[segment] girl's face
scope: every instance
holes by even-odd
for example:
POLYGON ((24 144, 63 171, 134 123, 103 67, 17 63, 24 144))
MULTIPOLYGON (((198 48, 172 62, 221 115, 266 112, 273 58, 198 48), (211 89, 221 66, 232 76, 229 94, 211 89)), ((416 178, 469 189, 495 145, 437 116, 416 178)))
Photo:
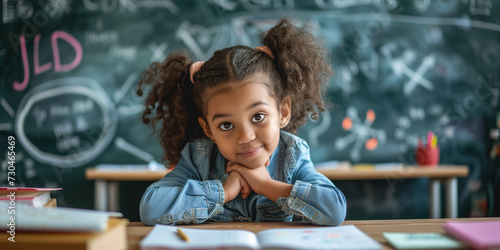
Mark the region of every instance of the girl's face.
POLYGON ((199 122, 208 137, 215 141, 221 154, 228 160, 235 162, 250 168, 257 168, 265 165, 276 148, 279 142, 280 134, 280 128, 285 127, 289 121, 291 112, 289 98, 285 98, 285 101, 278 107, 277 102, 274 98, 270 96, 267 86, 262 83, 270 80, 262 74, 256 74, 252 77, 250 77, 237 84, 230 84, 230 86, 235 86, 226 91, 219 93, 220 89, 215 89, 207 90, 205 94, 210 97, 207 104, 207 115, 206 120, 200 117, 199 122))

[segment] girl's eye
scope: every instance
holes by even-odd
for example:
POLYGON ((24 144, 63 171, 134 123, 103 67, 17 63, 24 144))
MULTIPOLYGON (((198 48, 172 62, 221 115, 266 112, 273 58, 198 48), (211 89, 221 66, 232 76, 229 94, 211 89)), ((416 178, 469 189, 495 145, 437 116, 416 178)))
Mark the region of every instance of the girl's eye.
POLYGON ((252 117, 252 122, 258 123, 262 121, 265 117, 265 115, 261 113, 257 114, 252 117))
POLYGON ((234 125, 228 122, 223 122, 223 123, 219 125, 219 128, 224 131, 227 131, 233 128, 234 125))

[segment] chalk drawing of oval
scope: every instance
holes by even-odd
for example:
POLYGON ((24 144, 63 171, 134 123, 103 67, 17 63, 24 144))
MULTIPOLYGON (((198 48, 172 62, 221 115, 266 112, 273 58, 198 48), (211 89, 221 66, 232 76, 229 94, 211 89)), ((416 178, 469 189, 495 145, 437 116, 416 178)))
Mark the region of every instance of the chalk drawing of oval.
POLYGON ((70 77, 46 82, 34 88, 27 93, 22 100, 17 113, 15 125, 15 131, 19 141, 33 158, 40 162, 66 168, 77 167, 89 162, 99 156, 106 148, 114 137, 117 125, 117 116, 114 105, 97 81, 88 78, 70 77))

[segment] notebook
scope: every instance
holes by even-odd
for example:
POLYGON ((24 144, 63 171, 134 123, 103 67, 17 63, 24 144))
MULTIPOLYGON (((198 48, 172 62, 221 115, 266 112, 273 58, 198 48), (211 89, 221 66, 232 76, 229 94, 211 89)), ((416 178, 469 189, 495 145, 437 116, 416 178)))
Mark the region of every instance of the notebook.
POLYGON ((115 216, 122 217, 122 213, 89 210, 83 209, 59 207, 55 209, 42 207, 38 208, 26 205, 16 204, 15 207, 0 207, 0 230, 5 232, 9 230, 22 231, 52 231, 57 232, 61 231, 68 232, 99 232, 106 230, 108 218, 115 216))
POLYGON ((460 242, 453 239, 445 235, 437 233, 402 233, 384 232, 383 235, 389 242, 393 246, 398 249, 468 249, 465 245, 460 242))
POLYGON ((256 234, 249 231, 241 230, 221 230, 199 229, 182 228, 182 232, 190 239, 186 242, 176 230, 180 227, 164 225, 156 225, 153 229, 140 243, 141 250, 166 249, 272 249, 378 249, 382 249, 381 245, 372 239, 353 225, 348 225, 333 227, 300 228, 286 229, 270 229, 261 231, 256 234))
POLYGON ((443 226, 444 230, 450 235, 454 238, 461 241, 467 245, 475 249, 490 249, 495 248, 500 249, 500 220, 496 220, 494 221, 487 221, 465 222, 446 222, 443 226))

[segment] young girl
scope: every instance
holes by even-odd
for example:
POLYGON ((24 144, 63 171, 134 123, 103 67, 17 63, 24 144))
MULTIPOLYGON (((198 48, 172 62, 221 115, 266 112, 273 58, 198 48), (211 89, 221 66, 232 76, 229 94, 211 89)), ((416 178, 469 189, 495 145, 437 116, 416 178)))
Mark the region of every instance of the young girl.
POLYGON ((154 63, 143 73, 137 92, 142 97, 144 87, 152 83, 151 89, 146 99, 143 121, 153 127, 161 121, 159 138, 164 151, 164 157, 174 169, 163 178, 149 186, 142 198, 140 206, 141 221, 146 225, 201 223, 208 221, 290 221, 299 219, 318 225, 338 225, 343 222, 346 212, 345 196, 326 177, 316 171, 310 158, 308 146, 305 141, 293 135, 298 127, 304 124, 309 112, 317 119, 318 114, 315 105, 320 112, 326 108, 322 95, 332 73, 325 50, 307 29, 294 26, 287 20, 281 20, 276 26, 269 30, 263 41, 264 46, 254 49, 244 46, 236 46, 216 51, 208 61, 194 63, 186 56, 179 54, 170 54, 163 63, 154 63))

